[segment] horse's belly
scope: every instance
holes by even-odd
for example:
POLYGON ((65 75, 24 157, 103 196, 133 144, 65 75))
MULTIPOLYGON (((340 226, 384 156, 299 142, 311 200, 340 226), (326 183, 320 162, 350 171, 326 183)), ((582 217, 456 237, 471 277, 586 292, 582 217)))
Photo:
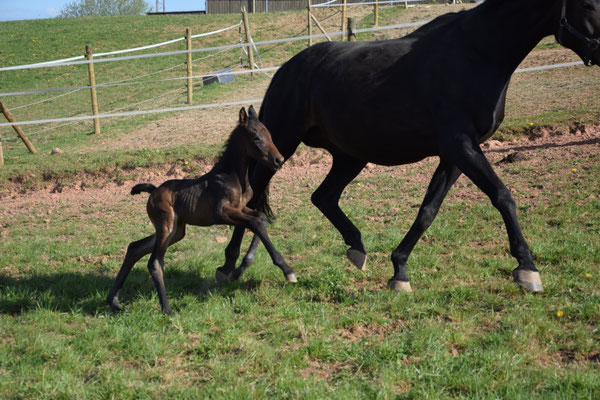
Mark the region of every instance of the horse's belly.
POLYGON ((304 143, 310 146, 324 148, 333 153, 340 152, 364 161, 382 165, 399 165, 417 162, 429 156, 436 155, 437 151, 432 133, 422 127, 406 123, 404 127, 399 127, 395 124, 388 124, 384 126, 373 124, 357 124, 351 126, 340 122, 329 125, 312 129, 304 143))

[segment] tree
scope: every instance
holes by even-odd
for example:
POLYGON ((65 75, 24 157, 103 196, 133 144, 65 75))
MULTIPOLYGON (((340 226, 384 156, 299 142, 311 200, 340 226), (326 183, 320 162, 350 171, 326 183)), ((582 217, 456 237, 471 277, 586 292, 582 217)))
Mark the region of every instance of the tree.
POLYGON ((142 14, 151 10, 151 6, 144 0, 76 0, 65 5, 61 11, 60 16, 65 17, 103 16, 130 15, 142 14))

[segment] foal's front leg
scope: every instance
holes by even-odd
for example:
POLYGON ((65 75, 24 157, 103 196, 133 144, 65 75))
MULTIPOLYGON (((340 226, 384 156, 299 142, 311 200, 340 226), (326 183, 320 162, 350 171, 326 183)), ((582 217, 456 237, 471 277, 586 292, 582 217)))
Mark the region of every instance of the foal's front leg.
POLYGON ((297 282, 296 277, 293 270, 289 267, 279 252, 275 248, 268 236, 267 229, 267 218, 262 213, 258 213, 252 210, 252 213, 256 213, 258 216, 247 214, 236 208, 229 206, 225 206, 222 212, 222 216, 224 223, 231 225, 244 227, 251 230, 263 243, 272 259, 273 263, 281 269, 287 281, 292 282, 297 282))

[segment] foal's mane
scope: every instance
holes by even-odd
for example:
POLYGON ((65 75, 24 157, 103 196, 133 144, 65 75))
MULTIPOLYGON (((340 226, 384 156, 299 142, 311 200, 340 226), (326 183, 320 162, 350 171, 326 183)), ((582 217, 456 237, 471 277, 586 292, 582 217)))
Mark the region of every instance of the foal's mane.
POLYGON ((244 127, 238 123, 231 132, 222 147, 221 150, 216 158, 215 166, 220 165, 226 165, 235 161, 234 157, 233 146, 237 137, 239 136, 238 134, 244 127))

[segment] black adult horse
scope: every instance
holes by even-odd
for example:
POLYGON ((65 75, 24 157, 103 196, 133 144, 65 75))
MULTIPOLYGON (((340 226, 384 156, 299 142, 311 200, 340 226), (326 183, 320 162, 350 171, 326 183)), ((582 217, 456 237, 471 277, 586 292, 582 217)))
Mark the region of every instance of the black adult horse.
MULTIPOLYGON (((496 175, 479 146, 492 135, 503 120, 507 88, 512 74, 520 63, 543 37, 554 34, 559 43, 577 53, 587 65, 600 64, 600 0, 487 0, 476 8, 439 17, 406 37, 387 41, 320 43, 302 51, 282 66, 273 79, 264 98, 259 117, 271 132, 274 143, 287 160, 300 143, 329 150, 333 159, 330 172, 312 196, 312 201, 340 232, 349 248, 347 255, 352 263, 362 269, 367 257, 359 231, 337 205, 344 189, 369 162, 384 165, 398 165, 416 162, 430 156, 438 156, 440 160, 414 223, 392 255, 394 274, 388 285, 393 289, 411 291, 405 270, 407 259, 418 240, 434 219, 446 194, 462 172, 487 195, 503 217, 509 238, 511 254, 519 261, 512 277, 522 286, 532 291, 543 291, 542 284, 516 217, 515 204, 510 192, 496 175)), ((244 230, 237 227, 226 251, 226 263, 218 270, 230 279, 237 279, 251 263, 258 243, 255 237, 241 267, 234 271, 244 230)), ((256 164, 251 177, 251 185, 258 194, 265 190, 274 172, 268 169, 256 164)), ((255 196, 252 206, 262 209, 268 208, 265 196, 255 196)))

